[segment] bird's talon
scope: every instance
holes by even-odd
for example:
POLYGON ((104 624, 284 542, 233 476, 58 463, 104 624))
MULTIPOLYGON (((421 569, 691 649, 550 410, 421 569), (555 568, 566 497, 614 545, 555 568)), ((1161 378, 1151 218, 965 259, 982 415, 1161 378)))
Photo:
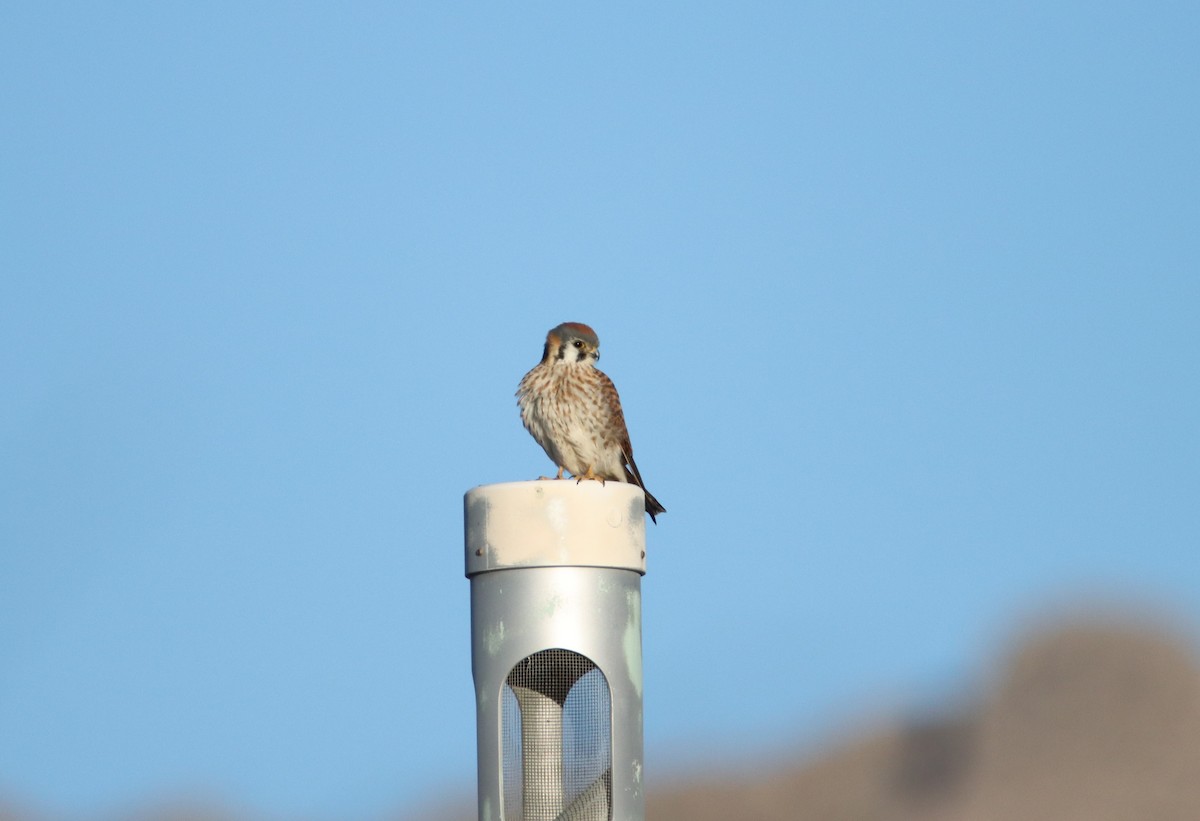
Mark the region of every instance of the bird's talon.
POLYGON ((582 475, 577 477, 577 484, 584 480, 590 480, 599 481, 603 486, 606 481, 604 477, 596 475, 592 466, 589 466, 586 472, 582 475))

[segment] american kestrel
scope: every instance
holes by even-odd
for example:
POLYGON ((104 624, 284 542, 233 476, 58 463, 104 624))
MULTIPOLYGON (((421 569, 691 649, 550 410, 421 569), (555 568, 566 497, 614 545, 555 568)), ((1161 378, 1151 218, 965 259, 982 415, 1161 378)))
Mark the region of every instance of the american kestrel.
POLYGON ((664 508, 646 489, 635 462, 617 390, 609 377, 594 366, 600 355, 598 337, 588 325, 568 322, 558 325, 547 334, 541 362, 523 377, 516 394, 523 424, 559 469, 557 478, 562 479, 564 470, 577 479, 612 480, 636 484, 645 492, 645 510, 656 524, 656 514, 666 512, 664 508))

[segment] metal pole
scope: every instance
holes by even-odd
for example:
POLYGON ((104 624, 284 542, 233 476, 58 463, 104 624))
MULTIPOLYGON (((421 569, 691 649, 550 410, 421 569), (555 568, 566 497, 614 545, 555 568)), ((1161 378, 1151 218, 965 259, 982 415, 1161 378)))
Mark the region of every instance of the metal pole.
POLYGON ((640 489, 630 484, 547 480, 477 487, 466 494, 466 572, 471 581, 472 663, 476 691, 479 821, 644 821, 642 709, 641 578, 645 571, 644 499, 640 489), (512 794, 505 795, 505 769, 512 794))

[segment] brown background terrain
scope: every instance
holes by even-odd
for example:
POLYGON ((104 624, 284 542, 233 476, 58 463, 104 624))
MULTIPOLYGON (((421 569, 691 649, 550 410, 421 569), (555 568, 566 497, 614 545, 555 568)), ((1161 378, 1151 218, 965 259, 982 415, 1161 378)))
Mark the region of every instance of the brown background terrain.
POLYGON ((959 715, 885 728, 804 762, 746 779, 671 785, 651 794, 647 816, 655 821, 818 819, 826 821, 1194 821, 1200 818, 1200 673, 1191 648, 1182 640, 1133 628, 1091 626, 1059 629, 1032 639, 1016 653, 983 701, 959 715))

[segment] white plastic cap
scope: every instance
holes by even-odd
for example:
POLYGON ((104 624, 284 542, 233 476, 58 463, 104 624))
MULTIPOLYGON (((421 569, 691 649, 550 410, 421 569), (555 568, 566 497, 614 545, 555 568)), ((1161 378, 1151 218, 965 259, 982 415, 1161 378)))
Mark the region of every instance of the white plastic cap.
POLYGON ((605 482, 564 479, 493 484, 476 487, 465 494, 466 575, 507 568, 549 566, 587 566, 629 569, 645 575, 645 501, 643 492, 635 485, 614 481, 605 482))

